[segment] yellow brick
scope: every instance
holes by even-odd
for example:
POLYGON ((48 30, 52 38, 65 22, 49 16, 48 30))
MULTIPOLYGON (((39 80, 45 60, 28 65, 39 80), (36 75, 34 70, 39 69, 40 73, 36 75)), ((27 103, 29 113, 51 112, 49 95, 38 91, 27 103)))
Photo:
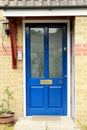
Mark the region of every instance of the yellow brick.
POLYGON ((76 17, 75 20, 75 43, 80 43, 78 44, 82 43, 80 44, 85 43, 87 42, 87 17, 76 17))

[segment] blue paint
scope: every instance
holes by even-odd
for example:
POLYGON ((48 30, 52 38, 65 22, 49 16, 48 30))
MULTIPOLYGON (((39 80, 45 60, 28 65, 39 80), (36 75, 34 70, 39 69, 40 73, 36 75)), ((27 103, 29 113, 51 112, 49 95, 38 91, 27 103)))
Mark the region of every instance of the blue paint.
POLYGON ((48 94, 48 100, 49 106, 48 104, 49 108, 61 108, 62 106, 61 102, 62 104, 62 91, 61 93, 62 87, 54 86, 49 86, 48 89, 49 87, 48 94))
POLYGON ((57 115, 62 116, 67 115, 67 77, 64 76, 67 75, 67 53, 68 52, 64 51, 64 47, 68 48, 67 47, 67 24, 63 23, 53 24, 36 24, 34 23, 30 24, 26 23, 26 28, 25 32, 26 40, 26 76, 26 115, 57 115), (44 28, 44 77, 42 78, 31 78, 30 69, 31 69, 30 62, 30 47, 31 43, 30 38, 30 29, 31 27, 38 28, 36 27, 44 28), (62 51, 63 49, 62 56, 62 77, 60 78, 49 78, 49 44, 48 29, 51 28, 57 28, 55 27, 62 28, 63 35, 62 38, 62 51), (40 80, 52 80, 52 85, 43 84, 43 85, 40 84, 40 80))
POLYGON ((31 98, 30 105, 33 109, 34 108, 43 108, 44 106, 44 87, 42 86, 31 86, 31 96, 30 100, 31 98))

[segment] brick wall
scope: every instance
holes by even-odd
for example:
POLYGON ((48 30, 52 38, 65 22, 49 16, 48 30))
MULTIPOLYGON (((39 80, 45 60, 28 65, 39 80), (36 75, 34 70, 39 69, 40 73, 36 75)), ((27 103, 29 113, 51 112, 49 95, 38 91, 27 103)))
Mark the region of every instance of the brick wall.
POLYGON ((75 82, 76 98, 75 96, 76 100, 75 106, 76 110, 76 118, 77 122, 79 121, 83 123, 87 123, 87 17, 76 17, 75 20, 75 82))
MULTIPOLYGON (((75 91, 76 95, 75 100, 75 110, 76 120, 79 121, 83 123, 87 123, 87 17, 76 17, 75 20, 75 91)), ((16 113, 17 116, 22 116, 23 114, 23 62, 21 61, 17 61, 17 69, 13 70, 12 67, 12 66, 11 47, 9 37, 5 36, 4 33, 2 24, 2 20, 4 20, 0 10, 0 99, 3 98, 3 89, 7 86, 9 86, 14 92, 15 101, 14 102, 11 106, 16 113)), ((17 22, 17 50, 22 50, 22 42, 23 44, 22 37, 22 22, 23 21, 19 20, 17 22)))
MULTIPOLYGON (((23 95, 23 74, 22 76, 23 70, 23 65, 22 61, 17 61, 17 69, 12 69, 12 63, 11 50, 11 46, 9 37, 8 37, 5 35, 4 34, 2 23, 5 18, 2 17, 2 14, 0 10, 0 99, 3 98, 3 92, 4 88, 8 86, 14 91, 14 95, 15 101, 12 102, 11 107, 16 113, 16 116, 22 116, 23 114, 23 99, 22 101, 23 95)), ((18 27, 17 30, 17 50, 22 50, 22 32, 21 28, 22 24, 19 20, 19 22, 17 22, 18 27)))

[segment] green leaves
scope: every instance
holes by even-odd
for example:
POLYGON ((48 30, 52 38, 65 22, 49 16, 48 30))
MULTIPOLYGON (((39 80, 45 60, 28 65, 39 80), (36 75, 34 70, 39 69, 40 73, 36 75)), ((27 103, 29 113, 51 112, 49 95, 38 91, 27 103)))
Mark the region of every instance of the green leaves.
POLYGON ((7 112, 9 110, 5 108, 2 108, 1 112, 0 110, 0 115, 1 115, 7 112))
MULTIPOLYGON (((4 92, 7 96, 8 98, 14 100, 13 93, 9 88, 10 87, 6 87, 4 91, 4 92)), ((4 101, 6 102, 8 100, 5 99, 4 101)))
MULTIPOLYGON (((6 112, 9 111, 10 103, 11 105, 11 100, 14 100, 13 93, 14 92, 10 90, 9 87, 7 87, 4 89, 4 93, 6 97, 7 98, 3 98, 2 101, 7 105, 6 112)), ((4 108, 3 111, 1 112, 4 112, 4 108)))
POLYGON ((7 100, 6 99, 2 99, 2 101, 7 102, 7 100))
POLYGON ((9 87, 6 87, 4 90, 4 97, 6 97, 2 99, 2 103, 3 102, 1 107, 0 108, 1 108, 0 111, 0 115, 3 115, 5 113, 12 113, 12 112, 9 108, 12 102, 10 101, 14 100, 13 93, 14 92, 10 90, 9 87))
MULTIPOLYGON (((4 91, 5 95, 6 94, 8 98, 13 100, 14 99, 13 94, 13 92, 8 88, 10 87, 6 87, 6 89, 4 91)), ((6 100, 5 99, 5 101, 6 101, 6 100)))
POLYGON ((83 125, 83 130, 87 130, 87 125, 85 125, 84 127, 83 125))

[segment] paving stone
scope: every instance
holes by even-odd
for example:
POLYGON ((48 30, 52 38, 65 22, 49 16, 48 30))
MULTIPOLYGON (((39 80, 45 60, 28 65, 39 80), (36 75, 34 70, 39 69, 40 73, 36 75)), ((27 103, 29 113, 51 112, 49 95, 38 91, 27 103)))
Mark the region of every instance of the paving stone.
POLYGON ((26 119, 22 120, 18 120, 14 127, 14 130, 45 130, 46 122, 44 120, 43 122, 39 121, 32 121, 28 119, 24 120, 26 119))
POLYGON ((67 117, 59 117, 61 118, 57 117, 51 117, 53 116, 49 117, 50 116, 46 117, 48 116, 41 117, 43 116, 37 116, 39 117, 34 116, 36 117, 27 117, 19 118, 14 127, 14 130, 81 130, 79 129, 75 129, 74 127, 74 123, 70 117, 69 118, 67 117))

